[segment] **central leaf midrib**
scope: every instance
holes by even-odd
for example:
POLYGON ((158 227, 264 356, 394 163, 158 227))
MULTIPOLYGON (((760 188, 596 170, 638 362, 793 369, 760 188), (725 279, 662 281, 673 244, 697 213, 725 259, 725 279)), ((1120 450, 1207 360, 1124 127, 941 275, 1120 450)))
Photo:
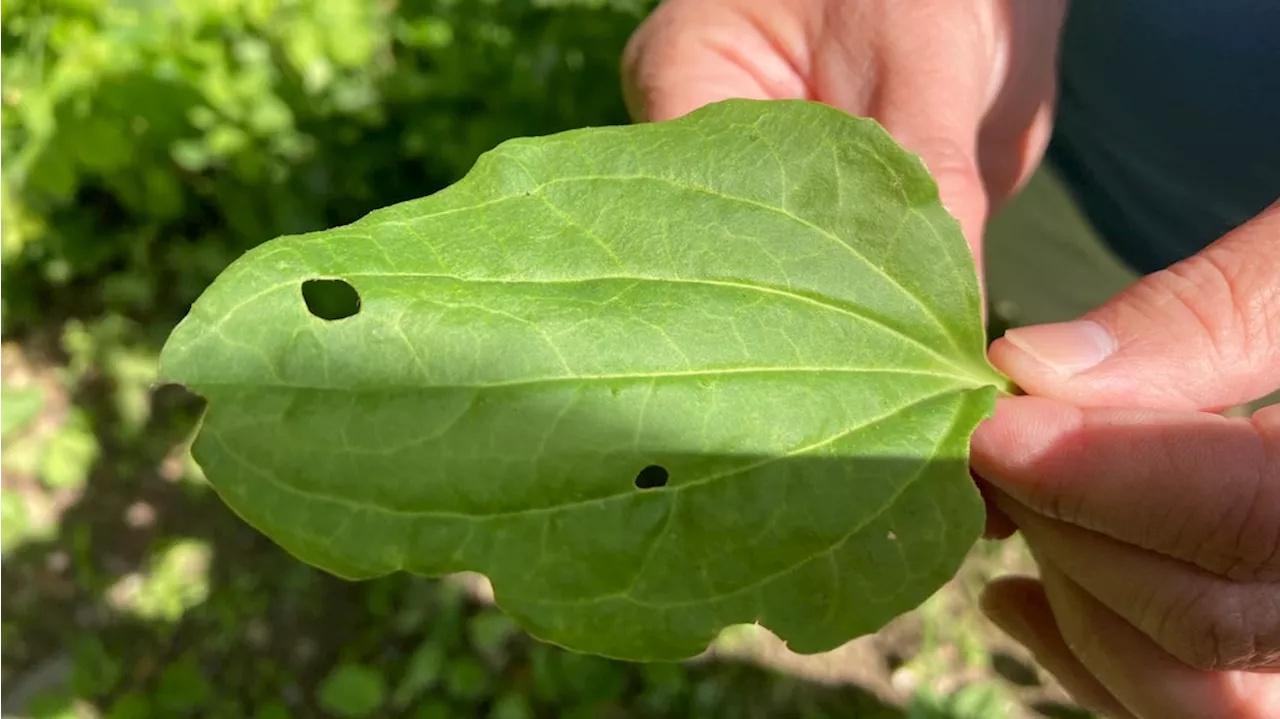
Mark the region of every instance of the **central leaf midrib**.
MULTIPOLYGON (((798 293, 795 290, 750 282, 688 278, 669 278, 634 275, 602 275, 586 277, 520 279, 492 277, 469 277, 439 272, 333 272, 344 278, 400 278, 431 279, 455 282, 463 284, 550 285, 588 284, 598 282, 641 282, 700 285, 732 288, 768 294, 846 316, 875 327, 893 337, 913 345, 970 383, 990 383, 973 374, 970 369, 938 351, 919 339, 874 316, 859 312, 857 305, 849 306, 842 302, 798 293)), ((236 314, 244 310, 255 300, 301 282, 300 278, 277 283, 254 293, 250 298, 230 308, 216 321, 206 326, 208 331, 217 332, 236 314)))
MULTIPOLYGON (((835 312, 876 327, 894 337, 916 346, 945 366, 964 376, 973 378, 969 370, 917 338, 872 315, 858 311, 858 306, 799 293, 792 289, 741 281, 667 277, 650 277, 638 275, 601 275, 585 277, 521 279, 477 276, 472 277, 436 272, 364 272, 337 272, 332 274, 347 278, 406 278, 443 280, 466 284, 548 285, 565 284, 585 284, 597 282, 641 282, 700 285, 732 288, 773 295, 831 312, 835 312)), ((291 279, 262 289, 246 300, 229 309, 215 322, 208 326, 212 332, 223 326, 235 314, 245 309, 252 301, 298 283, 301 279, 291 279)))
POLYGON ((735 367, 649 372, 628 372, 534 377, 483 383, 441 383, 411 384, 399 382, 382 385, 367 384, 355 385, 316 385, 292 382, 203 381, 199 380, 191 382, 192 389, 229 387, 246 388, 273 388, 350 394, 396 392, 411 390, 434 391, 462 390, 481 391, 500 389, 510 389, 547 384, 559 384, 642 381, 711 378, 736 375, 843 374, 863 375, 890 374, 937 378, 956 381, 956 390, 976 389, 991 384, 966 376, 906 368, 875 368, 824 366, 780 367, 735 367))

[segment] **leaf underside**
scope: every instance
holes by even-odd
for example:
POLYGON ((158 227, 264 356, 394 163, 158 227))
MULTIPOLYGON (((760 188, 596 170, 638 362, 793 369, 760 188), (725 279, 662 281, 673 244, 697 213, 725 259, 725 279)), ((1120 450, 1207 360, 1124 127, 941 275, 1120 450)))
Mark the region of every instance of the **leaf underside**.
POLYGON ((914 607, 951 577, 981 530, 983 507, 967 472, 969 436, 992 407, 999 376, 987 365, 974 260, 921 162, 895 144, 877 123, 810 102, 729 100, 666 123, 587 129, 504 143, 482 157, 464 180, 432 196, 379 210, 346 227, 268 241, 230 266, 195 304, 162 351, 161 375, 210 401, 193 453, 220 495, 240 516, 304 561, 353 580, 402 570, 431 575, 474 569, 491 578, 499 604, 533 635, 575 650, 634 660, 674 660, 698 654, 728 624, 759 622, 803 654, 831 649, 914 607), (359 299, 343 319, 309 310, 303 282, 334 279, 359 299))

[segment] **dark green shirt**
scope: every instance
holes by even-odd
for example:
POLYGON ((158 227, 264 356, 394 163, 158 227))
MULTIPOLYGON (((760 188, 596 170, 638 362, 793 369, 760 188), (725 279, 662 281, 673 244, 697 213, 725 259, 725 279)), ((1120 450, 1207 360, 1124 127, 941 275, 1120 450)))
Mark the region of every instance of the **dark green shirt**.
POLYGON ((1280 3, 1276 0, 1073 0, 1061 46, 1059 111, 1048 157, 1062 173, 1089 218, 1119 255, 1140 273, 1154 272, 1194 253, 1280 198, 1280 3))

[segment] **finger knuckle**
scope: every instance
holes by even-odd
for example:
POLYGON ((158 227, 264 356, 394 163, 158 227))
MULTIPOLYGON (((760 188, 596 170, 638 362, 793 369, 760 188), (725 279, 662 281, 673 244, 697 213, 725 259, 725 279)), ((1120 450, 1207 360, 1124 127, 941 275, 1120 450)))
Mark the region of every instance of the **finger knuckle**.
MULTIPOLYGON (((1267 369, 1280 353, 1280 327, 1280 298, 1270 282, 1254 276, 1258 263, 1235 257, 1230 250, 1216 249, 1197 254, 1150 276, 1148 299, 1158 314, 1171 313, 1192 319, 1217 366, 1253 371, 1267 369)), ((1186 327, 1186 321, 1169 326, 1186 327)))
POLYGON ((1039 513, 1066 523, 1085 526, 1081 520, 1085 498, 1078 492, 1071 491, 1070 481, 1064 472, 1050 472, 1041 477, 1028 491, 1030 506, 1039 513))
POLYGON ((1277 650, 1276 643, 1280 636, 1280 611, 1274 586, 1242 585, 1215 582, 1197 591, 1188 593, 1183 601, 1167 606, 1164 615, 1158 618, 1156 640, 1175 656, 1191 666, 1206 671, 1221 671, 1251 668, 1277 650))
POLYGON ((955 137, 933 139, 922 144, 920 158, 937 185, 940 198, 947 210, 959 220, 966 231, 977 231, 988 212, 989 200, 984 188, 981 172, 974 156, 974 149, 955 137))
POLYGON ((947 178, 953 179, 968 184, 980 183, 980 172, 975 155, 974 148, 954 138, 942 137, 930 140, 925 151, 920 154, 922 160, 932 175, 941 182, 947 178))
POLYGON ((1226 549, 1234 559, 1222 574, 1230 579, 1243 582, 1280 582, 1280 470, 1272 470, 1271 467, 1280 467, 1265 448, 1261 454, 1261 470, 1248 479, 1251 483, 1248 489, 1239 492, 1240 505, 1223 524, 1226 532, 1226 549))

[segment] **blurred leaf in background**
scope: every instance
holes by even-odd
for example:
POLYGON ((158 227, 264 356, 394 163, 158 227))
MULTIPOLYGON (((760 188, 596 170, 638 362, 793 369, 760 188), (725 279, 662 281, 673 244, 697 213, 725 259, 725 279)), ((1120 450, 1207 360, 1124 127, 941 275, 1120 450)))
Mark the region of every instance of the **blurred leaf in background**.
POLYGON ((633 0, 485 1, 435 0, 371 3, 364 0, 198 0, 111 2, 105 0, 5 1, 3 8, 3 290, 5 335, 21 334, 60 316, 92 318, 114 313, 146 321, 137 338, 156 343, 218 271, 247 248, 276 236, 346 223, 375 208, 436 191, 464 174, 479 154, 506 138, 626 120, 617 86, 619 48, 650 3, 633 0))
POLYGON ((45 402, 45 392, 41 386, 15 387, 4 384, 0 398, 4 410, 0 417, 0 435, 6 443, 14 435, 27 428, 40 412, 45 402))

